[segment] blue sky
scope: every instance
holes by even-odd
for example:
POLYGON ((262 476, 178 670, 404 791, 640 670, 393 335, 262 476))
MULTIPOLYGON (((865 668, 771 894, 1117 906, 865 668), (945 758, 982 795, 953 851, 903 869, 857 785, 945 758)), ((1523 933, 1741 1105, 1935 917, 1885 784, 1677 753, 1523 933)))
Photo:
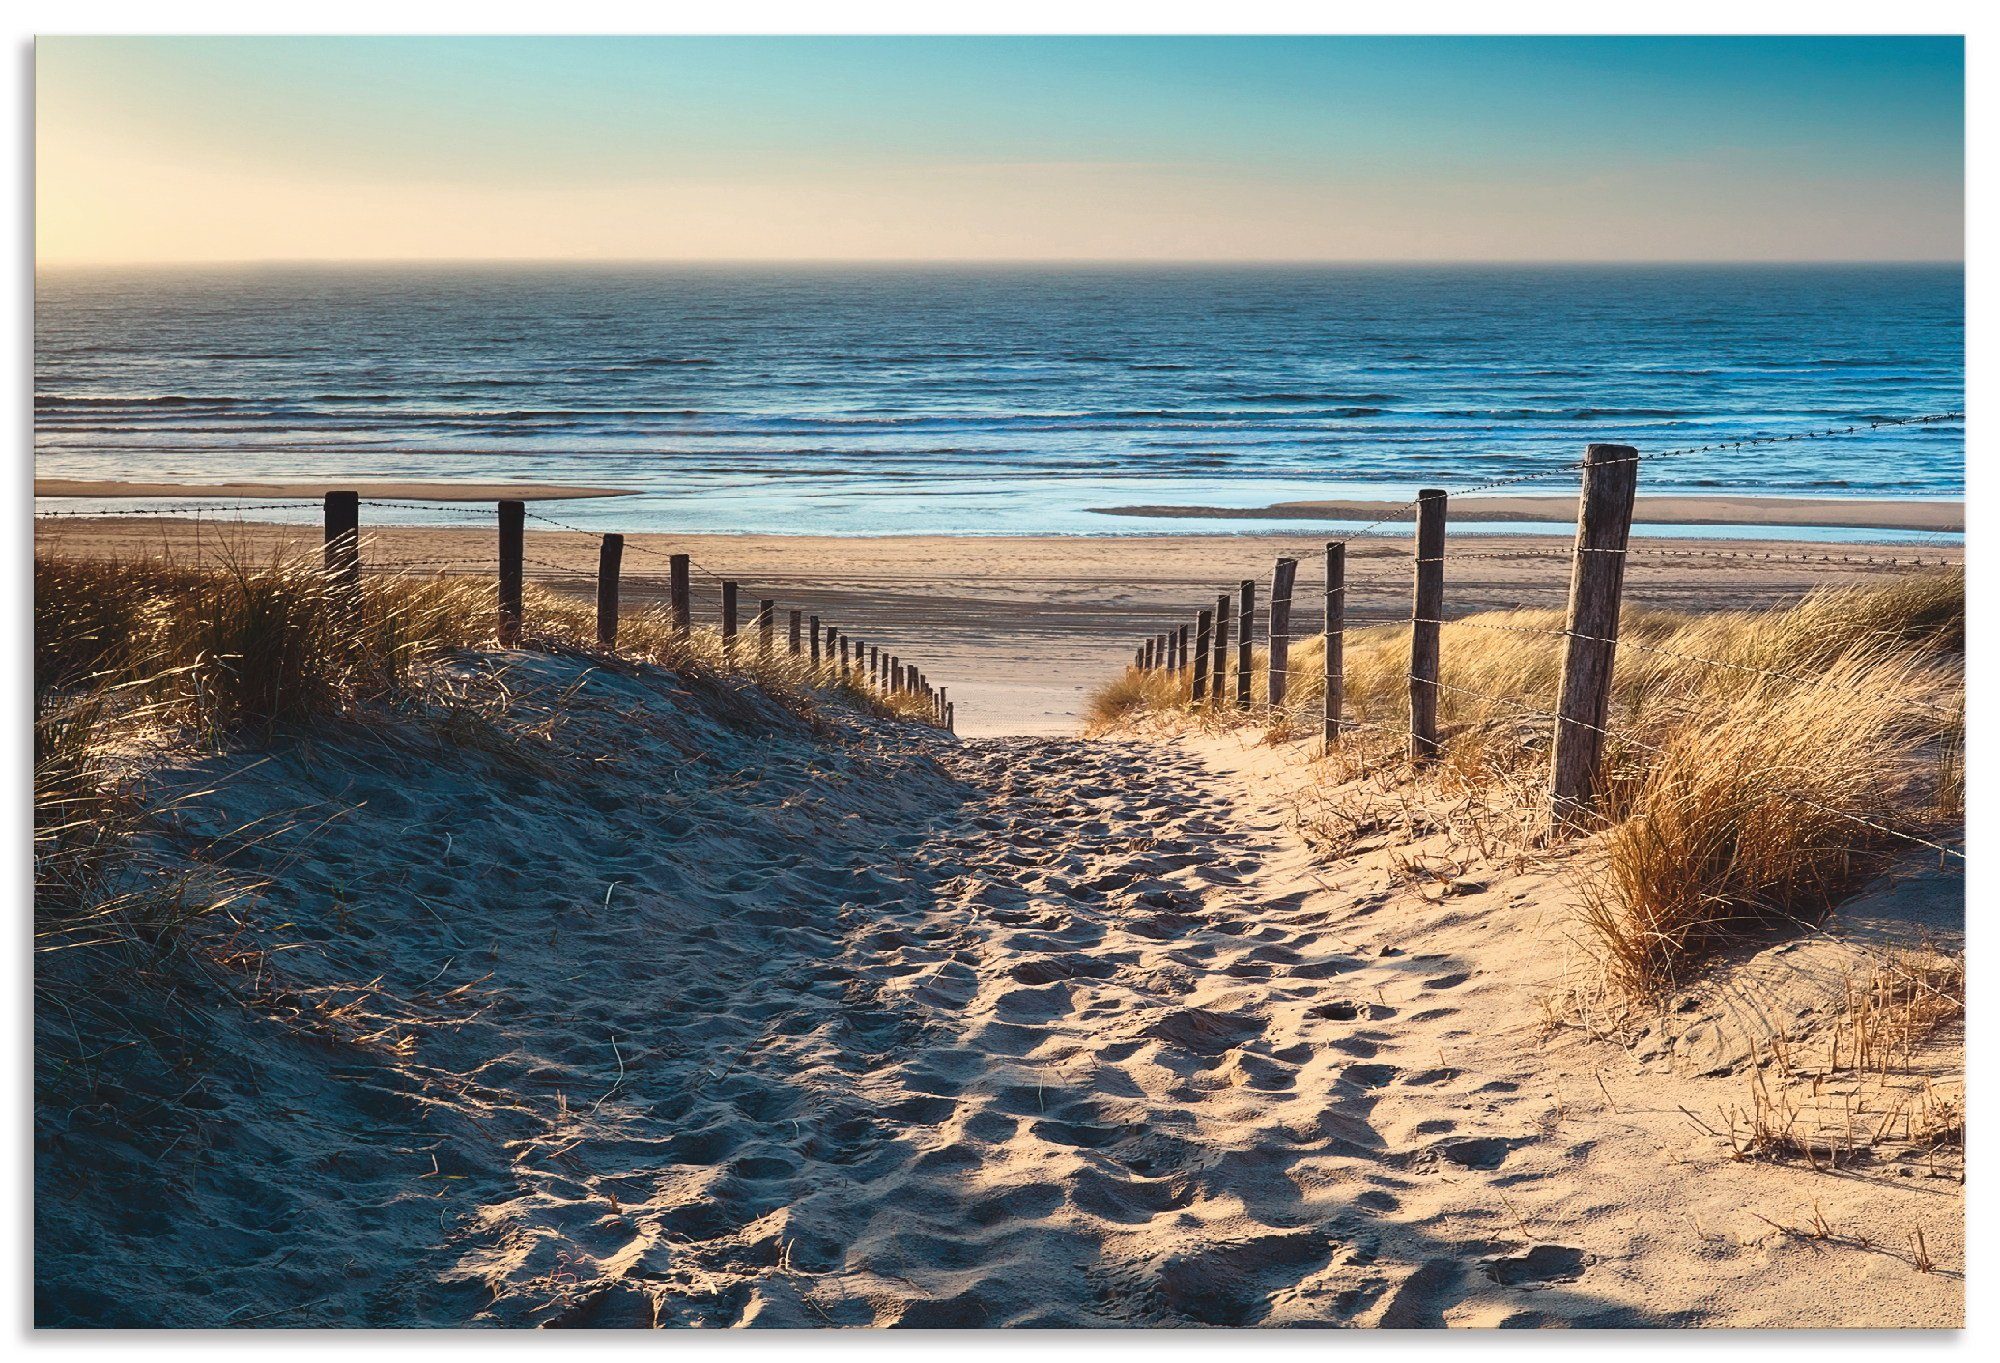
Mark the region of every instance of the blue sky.
POLYGON ((39 258, 46 260, 307 258, 1958 259, 1963 251, 1963 51, 1959 39, 1847 38, 1125 38, 44 39, 37 45, 39 258))

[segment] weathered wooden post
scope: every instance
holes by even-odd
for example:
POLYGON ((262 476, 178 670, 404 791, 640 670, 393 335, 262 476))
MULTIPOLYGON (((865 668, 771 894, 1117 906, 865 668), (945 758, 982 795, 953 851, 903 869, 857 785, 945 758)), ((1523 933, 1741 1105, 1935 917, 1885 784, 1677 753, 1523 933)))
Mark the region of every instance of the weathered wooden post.
POLYGON ((670 607, 673 630, 677 638, 685 642, 691 635, 691 600, 690 557, 686 554, 672 554, 670 558, 670 607))
POLYGON ((871 686, 880 689, 881 681, 880 658, 879 646, 871 644, 868 649, 869 665, 869 679, 871 686))
POLYGON ((1251 702, 1253 663, 1253 637, 1255 598, 1255 585, 1253 580, 1243 580, 1240 585, 1240 607, 1238 619, 1238 663, 1236 704, 1239 709, 1248 709, 1251 702))
POLYGON ((721 583, 721 635, 725 660, 733 658, 738 622, 738 583, 726 580, 721 583))
POLYGON ((849 678, 851 673, 851 639, 849 635, 843 632, 840 638, 840 671, 843 679, 849 678))
POLYGON ((1638 451, 1631 446, 1590 443, 1584 461, 1568 612, 1566 655, 1558 692, 1551 769, 1551 818, 1556 827, 1584 828, 1599 785, 1620 617, 1623 577, 1636 489, 1638 451))
POLYGON ((1342 718, 1344 679, 1344 577, 1345 543, 1332 541, 1326 545, 1325 627, 1324 631, 1325 657, 1324 662, 1323 743, 1330 748, 1337 740, 1342 718))
POLYGON ((500 646, 510 648, 516 646, 520 637, 523 619, 522 605, 525 504, 519 500, 501 500, 498 504, 498 631, 500 646))
POLYGON ((821 663, 821 618, 815 614, 809 617, 809 663, 814 676, 818 675, 821 663))
POLYGON ((360 584, 360 563, 358 549, 359 497, 356 491, 329 491, 323 500, 325 571, 331 586, 351 597, 358 593, 360 584))
POLYGON ((1133 665, 1136 668, 1143 669, 1145 664, 1145 647, 1142 645, 1135 650, 1135 657, 1133 665))
POLYGON ((955 733, 955 702, 947 704, 945 712, 945 726, 948 732, 955 733))
POLYGON ((1149 672, 1152 668, 1153 654, 1155 643, 1154 639, 1148 638, 1140 645, 1141 667, 1149 672))
POLYGON ((1199 613, 1194 647, 1191 697, 1194 702, 1202 702, 1206 697, 1209 672, 1214 617, 1212 611, 1204 610, 1199 613))
POLYGON ((1273 586, 1268 616, 1269 660, 1267 675, 1268 704, 1275 710, 1283 707, 1288 687, 1289 633, 1289 616, 1297 565, 1296 559, 1281 556, 1274 565, 1273 586))
POLYGON ((773 642, 775 601, 771 599, 759 599, 758 615, 759 651, 764 658, 769 658, 773 652, 773 642))
POLYGON ((1418 520, 1415 543, 1412 642, 1410 675, 1411 757, 1421 761, 1434 757, 1439 749, 1437 734, 1440 623, 1442 618, 1446 491, 1426 488, 1418 493, 1418 520))
POLYGON ((935 692, 934 709, 935 720, 942 725, 949 710, 948 687, 938 687, 935 692))
POLYGON ((792 608, 789 612, 789 656, 798 657, 802 650, 802 610, 792 608))
POLYGON ((614 650, 618 631, 620 580, 623 545, 623 535, 607 534, 601 538, 597 588, 597 637, 600 648, 614 650))
POLYGON ((1230 636, 1230 597, 1226 592, 1218 595, 1215 617, 1215 631, 1213 647, 1211 701, 1219 705, 1224 699, 1227 676, 1228 647, 1230 636))
POLYGON ((1191 628, 1188 624, 1179 625, 1176 635, 1176 672, 1178 676, 1187 672, 1189 667, 1190 634, 1191 628))

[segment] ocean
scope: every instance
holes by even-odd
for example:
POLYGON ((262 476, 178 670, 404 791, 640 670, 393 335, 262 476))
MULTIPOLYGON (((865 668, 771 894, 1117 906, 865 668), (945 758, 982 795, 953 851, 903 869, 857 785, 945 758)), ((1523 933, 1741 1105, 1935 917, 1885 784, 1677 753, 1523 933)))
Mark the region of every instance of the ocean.
MULTIPOLYGON (((1886 497, 1959 495, 1964 489, 1964 427, 1956 422, 1644 461, 1654 451, 1964 406, 1963 270, 1956 266, 1362 267, 272 267, 43 270, 34 316, 37 475, 137 479, 505 479, 632 487, 640 496, 564 505, 564 519, 593 528, 828 533, 1177 533, 1306 528, 1300 521, 1161 519, 1108 515, 1101 508, 1138 503, 1256 508, 1287 499, 1390 496, 1528 474, 1576 460, 1589 440, 1638 446, 1642 490, 1886 497)), ((1574 474, 1518 488, 1571 491, 1574 474)), ((397 512, 398 519, 449 521, 450 512, 397 512)))

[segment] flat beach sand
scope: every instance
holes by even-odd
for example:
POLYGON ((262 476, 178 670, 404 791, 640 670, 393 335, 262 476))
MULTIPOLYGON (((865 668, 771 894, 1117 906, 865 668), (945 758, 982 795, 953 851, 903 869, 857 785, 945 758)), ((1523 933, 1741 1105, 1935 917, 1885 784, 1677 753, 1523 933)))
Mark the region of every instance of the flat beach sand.
MULTIPOLYGON (((1145 636, 1186 623, 1245 578, 1256 580, 1262 602, 1278 555, 1301 559, 1297 616, 1304 632, 1318 627, 1324 537, 1300 534, 1072 537, 816 536, 637 534, 626 536, 623 594, 636 607, 665 602, 668 553, 687 552, 694 560, 697 619, 716 618, 720 577, 738 581, 746 620, 763 597, 776 601, 780 617, 795 607, 918 664, 935 684, 949 687, 962 735, 1074 733, 1090 690, 1121 668, 1145 636)), ((1961 547, 1639 538, 1629 561, 1626 598, 1630 605, 1699 610, 1779 606, 1819 586, 1881 581, 1914 565, 1963 562, 1961 547)), ((1567 535, 1450 535, 1446 567, 1446 614, 1519 606, 1560 606, 1566 599, 1571 547, 1567 535)), ((46 520, 37 525, 39 541, 90 554, 312 551, 319 529, 149 518, 46 520)), ((494 561, 495 533, 485 529, 383 527, 367 530, 364 558, 372 566, 475 571, 494 561)), ((1348 614, 1355 625, 1407 619, 1411 569, 1405 540, 1369 538, 1350 544, 1348 614)), ((588 594, 599 554, 596 534, 530 530, 528 576, 556 589, 588 594)))

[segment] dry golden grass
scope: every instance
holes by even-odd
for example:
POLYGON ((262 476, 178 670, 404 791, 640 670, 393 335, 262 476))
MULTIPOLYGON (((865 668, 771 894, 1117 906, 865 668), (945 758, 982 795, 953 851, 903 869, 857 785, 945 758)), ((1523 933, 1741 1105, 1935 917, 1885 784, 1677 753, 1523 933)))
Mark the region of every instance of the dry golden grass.
MULTIPOLYGON (((168 559, 78 559, 38 554, 35 567, 35 866, 38 939, 46 950, 104 941, 156 941, 206 908, 184 879, 164 880, 125 853, 142 812, 111 758, 167 742, 262 741, 376 705, 422 700, 432 724, 450 726, 462 742, 490 749, 517 747, 519 735, 488 705, 469 705, 431 662, 494 640, 496 598, 491 580, 433 575, 370 576, 358 602, 328 581, 316 559, 279 558, 253 563, 224 551, 218 564, 195 566, 168 559)), ((623 622, 615 658, 596 649, 594 606, 530 585, 524 595, 524 647, 588 654, 610 667, 649 663, 673 669, 683 684, 716 695, 753 689, 803 717, 830 699, 879 716, 931 723, 930 703, 918 695, 880 693, 864 679, 759 649, 753 636, 728 651, 712 629, 680 639, 663 612, 638 613, 623 622)))
MULTIPOLYGON (((1613 981, 1631 993, 1651 993, 1672 985, 1722 943, 1744 931, 1815 919, 1911 836, 1930 837, 1961 815, 1963 795, 1963 573, 1913 575, 1887 586, 1821 591, 1784 610, 1696 615, 1635 609, 1622 621, 1607 743, 1603 875, 1590 882, 1588 921, 1613 981)), ((1343 712, 1355 729, 1327 759, 1330 781, 1391 772, 1407 786, 1449 777, 1488 830, 1505 823, 1510 802, 1519 829, 1542 829, 1549 738, 1564 644, 1560 611, 1482 613, 1442 625, 1440 715, 1444 760, 1421 771, 1402 758, 1408 711, 1408 626, 1379 626, 1350 631, 1345 638, 1343 712)), ((1249 711, 1235 709, 1233 674, 1225 704, 1193 704, 1184 679, 1129 669, 1094 696, 1090 719, 1100 731, 1155 715, 1208 725, 1249 725, 1281 738, 1319 733, 1325 644, 1315 636, 1292 645, 1286 707, 1268 708, 1264 657, 1258 654, 1249 711)))

